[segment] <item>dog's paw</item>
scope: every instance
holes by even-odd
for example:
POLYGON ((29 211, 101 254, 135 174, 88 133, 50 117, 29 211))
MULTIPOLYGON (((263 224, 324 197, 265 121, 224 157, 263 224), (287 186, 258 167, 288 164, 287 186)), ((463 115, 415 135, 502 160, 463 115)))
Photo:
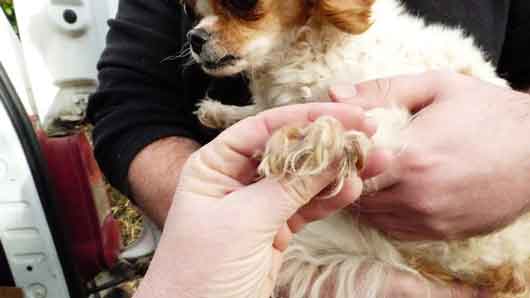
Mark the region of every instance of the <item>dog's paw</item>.
POLYGON ((233 124, 228 118, 226 114, 226 106, 221 103, 221 102, 209 99, 205 99, 198 104, 198 108, 195 112, 199 120, 204 126, 215 129, 224 129, 228 127, 233 124))
POLYGON ((258 169, 260 176, 271 177, 294 177, 319 175, 331 166, 337 167, 337 181, 329 191, 329 196, 333 196, 341 190, 344 182, 349 176, 356 173, 363 168, 367 151, 371 148, 371 143, 365 135, 359 132, 351 131, 345 131, 341 123, 334 118, 323 116, 305 128, 289 127, 282 128, 274 134, 267 144, 265 151, 261 157, 261 162, 258 169))
POLYGON ((209 99, 208 98, 197 104, 198 108, 195 112, 199 120, 204 126, 215 129, 225 129, 245 118, 253 116, 262 111, 255 105, 249 105, 243 106, 227 105, 215 100, 209 99))

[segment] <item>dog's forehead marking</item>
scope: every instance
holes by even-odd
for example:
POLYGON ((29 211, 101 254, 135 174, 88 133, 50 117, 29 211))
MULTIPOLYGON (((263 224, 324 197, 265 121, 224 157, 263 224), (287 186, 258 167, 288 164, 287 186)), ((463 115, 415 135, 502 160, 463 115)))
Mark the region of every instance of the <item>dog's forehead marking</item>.
POLYGON ((197 13, 203 16, 213 15, 213 9, 211 4, 211 0, 197 0, 196 3, 195 10, 196 8, 197 13))

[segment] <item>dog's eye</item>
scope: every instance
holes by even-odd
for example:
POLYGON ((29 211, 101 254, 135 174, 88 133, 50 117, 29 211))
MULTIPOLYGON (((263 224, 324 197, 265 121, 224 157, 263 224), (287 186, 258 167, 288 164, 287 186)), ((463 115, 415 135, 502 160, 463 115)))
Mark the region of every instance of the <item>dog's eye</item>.
POLYGON ((240 11, 245 12, 249 11, 255 8, 257 4, 258 0, 226 0, 227 3, 229 7, 240 11))

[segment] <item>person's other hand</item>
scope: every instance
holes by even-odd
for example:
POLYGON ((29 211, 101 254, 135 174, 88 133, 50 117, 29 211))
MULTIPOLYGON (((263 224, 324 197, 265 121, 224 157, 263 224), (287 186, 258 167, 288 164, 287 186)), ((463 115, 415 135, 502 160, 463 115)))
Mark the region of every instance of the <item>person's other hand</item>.
MULTIPOLYGON (((311 200, 336 179, 336 169, 330 169, 321 176, 302 178, 291 180, 265 179, 255 182, 257 164, 252 155, 262 150, 274 131, 286 125, 306 125, 320 116, 327 115, 335 117, 348 129, 356 129, 371 135, 376 130, 364 117, 361 109, 334 103, 320 103, 284 107, 267 111, 256 116, 244 120, 225 131, 214 140, 193 154, 184 166, 174 200, 168 216, 162 238, 147 275, 138 292, 136 297, 229 297, 270 297, 281 262, 281 251, 285 248, 293 230, 298 229, 309 221, 321 218, 352 203, 362 192, 362 183, 359 177, 353 178, 336 198, 324 200, 311 200)), ((385 155, 374 151, 368 159, 365 176, 378 175, 384 167, 385 155)))
POLYGON ((458 239, 492 231, 509 223, 523 213, 528 211, 530 195, 530 96, 507 88, 495 86, 467 76, 446 72, 430 72, 425 74, 402 76, 366 82, 355 85, 341 85, 330 89, 330 95, 335 101, 347 103, 368 109, 386 105, 390 102, 396 102, 410 109, 416 115, 404 134, 402 151, 396 154, 387 172, 376 179, 380 185, 386 187, 371 196, 363 197, 353 212, 360 212, 361 218, 397 238, 407 240, 436 239, 458 239))

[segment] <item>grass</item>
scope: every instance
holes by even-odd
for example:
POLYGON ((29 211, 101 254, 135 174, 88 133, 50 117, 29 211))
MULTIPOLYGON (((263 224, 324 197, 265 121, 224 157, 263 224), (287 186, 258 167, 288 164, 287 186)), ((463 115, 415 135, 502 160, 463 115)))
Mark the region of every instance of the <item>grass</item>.
POLYGON ((116 190, 109 185, 108 188, 108 192, 110 197, 112 212, 113 216, 119 221, 121 230, 122 238, 122 242, 124 246, 129 245, 137 239, 141 233, 142 229, 142 217, 133 205, 129 199, 122 195, 116 190))
MULTIPOLYGON (((112 215, 119 221, 122 238, 122 245, 126 246, 137 240, 142 231, 142 218, 138 211, 134 207, 129 199, 124 196, 109 185, 108 188, 108 193, 110 197, 112 215)), ((141 279, 137 279, 120 285, 120 288, 129 293, 133 294, 139 286, 141 279)))

